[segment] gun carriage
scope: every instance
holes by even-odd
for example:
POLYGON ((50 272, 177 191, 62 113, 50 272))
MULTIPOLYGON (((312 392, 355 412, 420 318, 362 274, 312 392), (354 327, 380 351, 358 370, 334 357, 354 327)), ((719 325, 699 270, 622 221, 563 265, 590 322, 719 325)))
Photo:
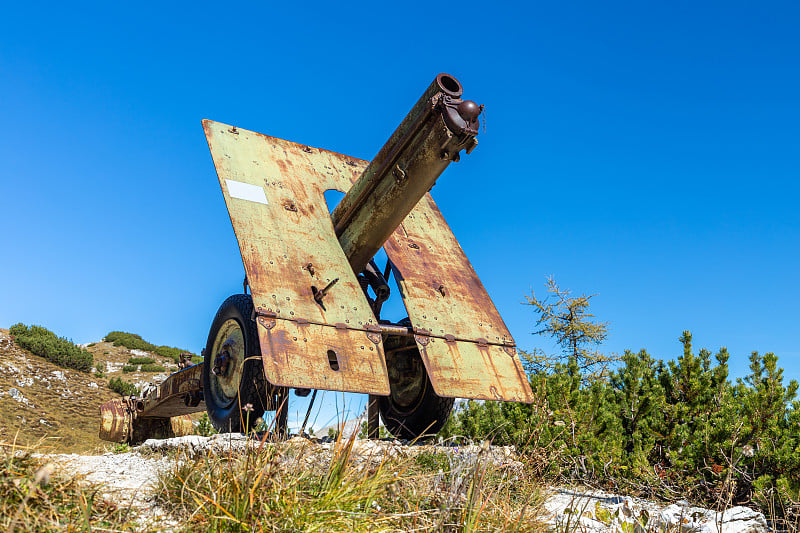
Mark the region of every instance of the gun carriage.
POLYGON ((184 415, 206 410, 213 425, 221 431, 247 431, 255 418, 250 412, 276 411, 278 431, 285 434, 289 390, 305 396, 312 390, 331 390, 370 394, 370 436, 377 434, 377 411, 389 433, 408 440, 437 432, 444 425, 456 398, 532 402, 532 394, 509 331, 429 193, 442 171, 476 147, 482 106, 462 98, 463 88, 453 76, 439 73, 371 162, 206 120, 202 122, 246 271, 244 293, 232 296, 222 304, 212 322, 202 363, 177 371, 143 397, 117 399, 102 405, 101 439, 132 443, 150 437, 183 434, 192 426, 184 415), (394 324, 381 318, 382 306, 391 293, 388 281, 393 275, 409 317, 394 324), (331 213, 324 196, 331 189, 346 194, 331 213), (373 258, 382 247, 389 260, 381 269, 373 258))

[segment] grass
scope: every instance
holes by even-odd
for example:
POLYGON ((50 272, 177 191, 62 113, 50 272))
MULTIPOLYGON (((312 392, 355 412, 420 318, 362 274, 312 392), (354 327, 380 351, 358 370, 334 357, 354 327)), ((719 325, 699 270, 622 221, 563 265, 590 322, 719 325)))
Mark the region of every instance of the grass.
POLYGON ((0 443, 0 530, 10 532, 89 531, 137 531, 136 524, 131 521, 128 511, 101 497, 96 487, 87 484, 78 478, 54 475, 54 466, 42 459, 34 457, 32 448, 0 443))
POLYGON ((288 447, 263 442, 248 450, 225 455, 206 455, 178 461, 172 470, 161 476, 158 502, 184 525, 186 531, 428 531, 451 532, 491 531, 543 531, 545 527, 538 516, 543 497, 538 484, 526 478, 524 473, 511 474, 489 464, 481 450, 477 456, 433 455, 426 459, 389 459, 385 456, 353 454, 354 439, 339 439, 324 459, 319 456, 319 447, 288 447))

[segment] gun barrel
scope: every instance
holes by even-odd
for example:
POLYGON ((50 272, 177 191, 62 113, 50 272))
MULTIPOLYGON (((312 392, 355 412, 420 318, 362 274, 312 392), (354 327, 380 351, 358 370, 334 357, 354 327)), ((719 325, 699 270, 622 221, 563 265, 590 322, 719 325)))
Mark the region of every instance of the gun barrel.
POLYGON ((442 73, 437 76, 332 213, 333 225, 340 243, 354 271, 360 272, 383 245, 450 163, 459 160, 459 152, 463 149, 469 154, 476 145, 480 114, 484 108, 472 101, 460 99, 464 89, 453 76, 442 73))

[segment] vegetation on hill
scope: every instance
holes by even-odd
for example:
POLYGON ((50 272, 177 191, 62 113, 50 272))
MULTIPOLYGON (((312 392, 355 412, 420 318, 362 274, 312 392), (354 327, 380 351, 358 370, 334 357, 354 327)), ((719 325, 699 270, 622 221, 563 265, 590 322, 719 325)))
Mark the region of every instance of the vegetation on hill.
POLYGON ((118 377, 117 378, 113 378, 109 381, 108 385, 110 389, 118 393, 122 396, 140 396, 140 390, 133 383, 127 382, 118 377))
POLYGON ((145 364, 140 366, 140 372, 152 372, 150 373, 164 372, 166 371, 165 367, 155 364, 145 364))
POLYGON ((152 373, 161 372, 165 372, 166 368, 160 365, 154 364, 127 364, 122 367, 122 372, 126 373, 135 372, 148 372, 152 373))
POLYGON ((119 331, 112 331, 105 336, 104 341, 111 342, 116 346, 123 346, 130 349, 134 349, 151 352, 166 358, 171 358, 175 363, 179 363, 180 353, 192 353, 187 350, 183 350, 178 348, 167 346, 157 346, 145 340, 139 335, 131 333, 119 331))
POLYGON ((15 341, 19 346, 60 366, 90 373, 93 365, 93 357, 90 352, 76 345, 68 339, 58 336, 50 330, 36 325, 29 326, 19 323, 12 326, 9 330, 10 334, 14 336, 15 341))
MULTIPOLYGON (((473 401, 446 424, 444 435, 459 435, 478 439, 489 438, 496 444, 512 444, 538 460, 542 474, 563 480, 591 482, 614 490, 629 490, 644 496, 660 496, 669 499, 687 498, 720 508, 736 504, 756 504, 771 517, 795 520, 800 508, 800 404, 797 400, 798 383, 793 380, 786 384, 776 355, 753 352, 750 357, 750 373, 742 379, 731 380, 728 371, 728 353, 724 347, 714 355, 708 350, 693 351, 691 334, 686 330, 680 338, 684 353, 674 361, 664 362, 651 357, 646 350, 625 352, 612 372, 604 373, 581 360, 581 347, 593 341, 585 333, 587 316, 572 315, 574 320, 549 331, 563 351, 563 358, 549 367, 541 364, 542 359, 529 358, 531 386, 537 399, 533 405, 473 401)), ((564 310, 571 301, 569 296, 561 302, 564 310)))

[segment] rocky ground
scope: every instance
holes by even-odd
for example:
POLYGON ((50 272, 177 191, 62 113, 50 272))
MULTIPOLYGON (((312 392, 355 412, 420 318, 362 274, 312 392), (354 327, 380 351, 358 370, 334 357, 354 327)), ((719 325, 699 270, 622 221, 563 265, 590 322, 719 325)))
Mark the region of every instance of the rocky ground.
MULTIPOLYGON (((743 507, 734 507, 720 513, 681 502, 667 506, 648 501, 580 488, 553 487, 549 491, 543 510, 543 521, 558 531, 592 533, 632 533, 654 531, 705 533, 761 533, 769 530, 764 515, 743 507)), ((216 454, 233 452, 261 444, 240 435, 223 434, 210 437, 192 436, 161 440, 150 440, 128 452, 92 456, 73 454, 54 454, 48 456, 57 470, 79 476, 102 487, 106 497, 137 510, 145 523, 169 528, 173 524, 153 500, 151 495, 160 473, 171 467, 175 461, 197 454, 216 454)), ((353 444, 352 457, 354 466, 376 464, 387 458, 412 458, 418 454, 432 451, 458 457, 460 463, 468 464, 480 456, 497 468, 520 472, 522 466, 512 448, 469 446, 453 447, 431 446, 412 446, 386 441, 359 440, 353 444)), ((295 438, 279 445, 286 460, 303 460, 310 468, 325 467, 333 454, 334 444, 295 438)))

